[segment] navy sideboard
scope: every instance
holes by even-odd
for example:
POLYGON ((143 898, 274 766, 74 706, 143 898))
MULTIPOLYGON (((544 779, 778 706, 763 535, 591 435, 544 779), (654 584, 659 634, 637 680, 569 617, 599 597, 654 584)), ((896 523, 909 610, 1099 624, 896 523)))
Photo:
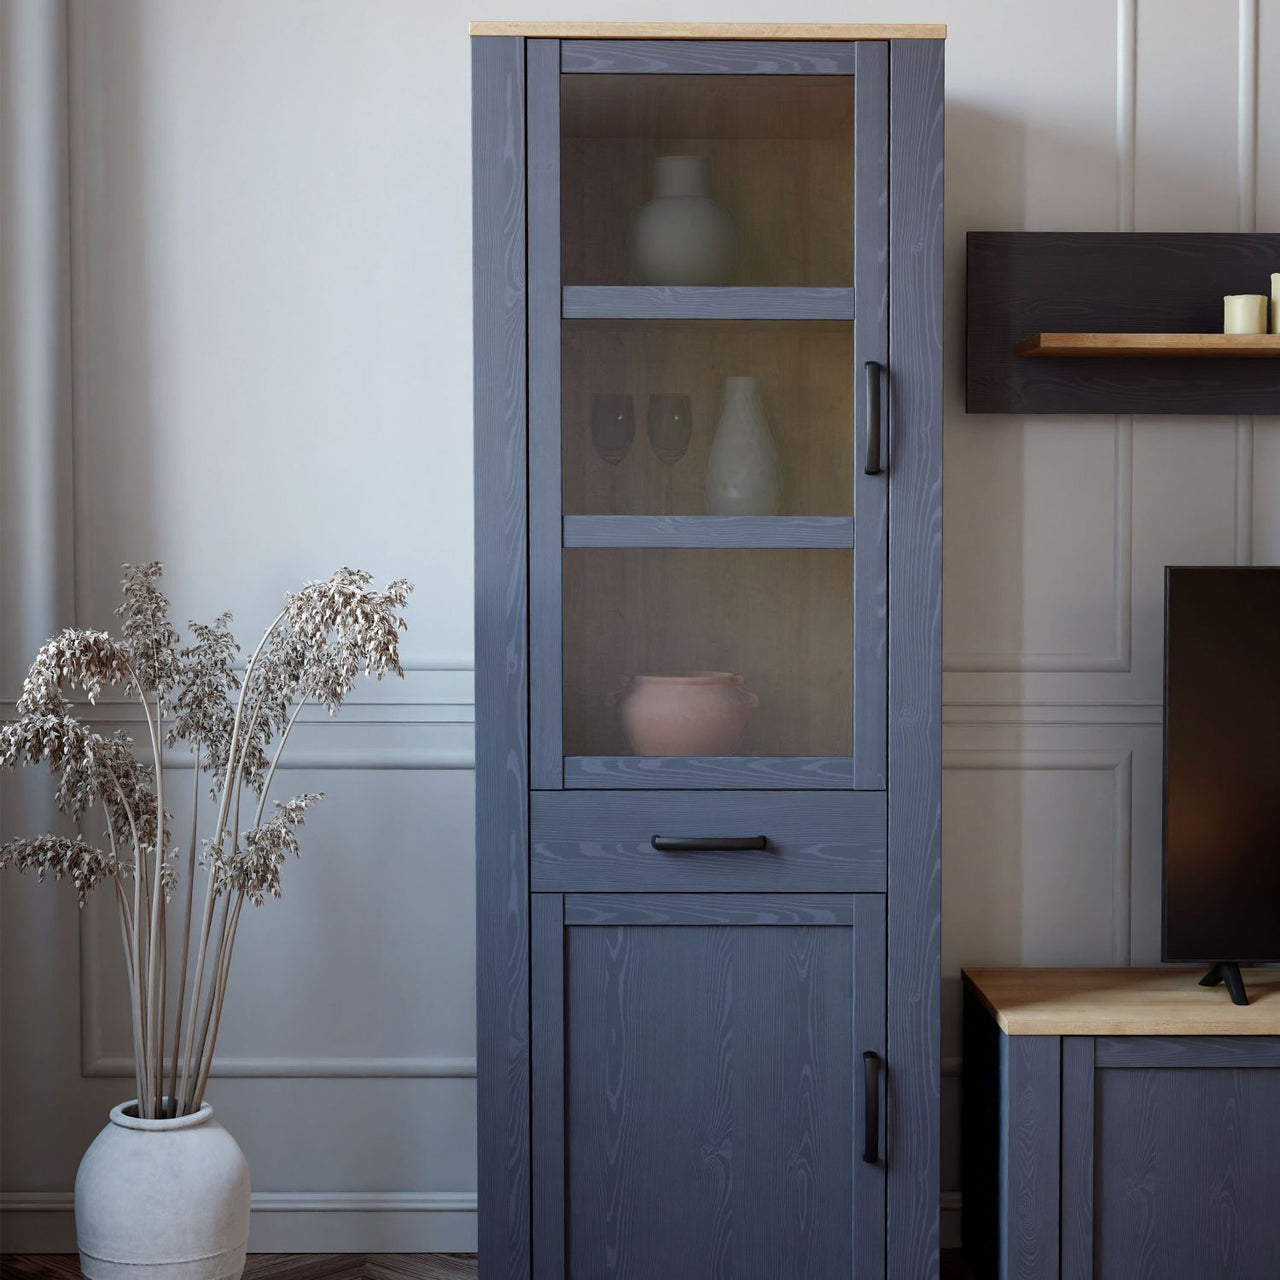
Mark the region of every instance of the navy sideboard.
POLYGON ((964 973, 964 1250, 978 1280, 1277 1280, 1280 1267, 1280 970, 1244 970, 1251 1005, 1237 1009, 1222 990, 1199 987, 1199 970, 1169 969, 972 970, 964 973))

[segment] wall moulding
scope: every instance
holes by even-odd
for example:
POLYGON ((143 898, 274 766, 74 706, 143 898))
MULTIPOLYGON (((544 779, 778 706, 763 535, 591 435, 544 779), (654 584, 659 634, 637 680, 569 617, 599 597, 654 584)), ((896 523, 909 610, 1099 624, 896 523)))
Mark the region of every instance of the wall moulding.
POLYGON ((943 771, 1097 771, 1110 773, 1113 788, 1111 894, 1112 912, 1111 963, 1127 966, 1131 960, 1131 922, 1133 749, 1093 748, 1062 750, 1027 748, 1012 750, 995 750, 976 748, 948 748, 943 751, 943 771))
POLYGON ((1129 673, 1132 668, 1132 653, 1133 425, 1131 416, 1122 415, 1115 418, 1113 456, 1112 616, 1110 647, 1094 653, 1070 653, 1024 651, 956 652, 944 653, 943 673, 968 673, 993 676, 1032 673, 1081 674, 1129 673))

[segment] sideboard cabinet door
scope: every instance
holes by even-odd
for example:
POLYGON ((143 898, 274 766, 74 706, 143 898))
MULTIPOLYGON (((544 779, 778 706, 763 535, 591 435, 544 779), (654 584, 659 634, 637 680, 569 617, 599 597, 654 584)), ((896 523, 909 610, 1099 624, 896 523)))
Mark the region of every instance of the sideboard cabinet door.
POLYGON ((1280 1182, 1280 1038, 1242 1035, 1235 1037, 1100 1037, 1063 1040, 1063 1135, 1064 1171, 1062 1280, 1124 1280, 1149 1276, 1169 1280, 1274 1280, 1280 1273, 1280 1220, 1276 1212, 1276 1189, 1280 1182), (1091 1185, 1082 1185, 1072 1172, 1091 1170, 1091 1185))
POLYGON ((884 1274, 884 1154, 879 1123, 869 1142, 865 1127, 884 1087, 884 899, 878 895, 535 894, 532 911, 534 1280, 731 1276, 736 1280, 867 1280, 884 1274))

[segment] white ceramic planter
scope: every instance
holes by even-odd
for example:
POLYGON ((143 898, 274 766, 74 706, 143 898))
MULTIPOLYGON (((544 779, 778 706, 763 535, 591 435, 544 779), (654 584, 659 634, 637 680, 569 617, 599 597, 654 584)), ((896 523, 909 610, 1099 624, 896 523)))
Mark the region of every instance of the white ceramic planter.
POLYGON ((249 1224, 250 1182, 247 1162, 235 1139, 215 1120, 208 1102, 195 1114, 173 1119, 147 1120, 128 1114, 133 1102, 114 1107, 108 1125, 91 1144, 81 1162, 75 1182, 75 1217, 82 1272, 88 1280, 238 1280, 244 1269, 249 1224))
POLYGON ((658 156, 654 170, 654 199, 641 208, 630 223, 629 244, 640 282, 649 285, 699 286, 726 284, 731 280, 737 264, 738 248, 736 228, 730 215, 710 197, 710 163, 705 157, 693 155, 658 156))

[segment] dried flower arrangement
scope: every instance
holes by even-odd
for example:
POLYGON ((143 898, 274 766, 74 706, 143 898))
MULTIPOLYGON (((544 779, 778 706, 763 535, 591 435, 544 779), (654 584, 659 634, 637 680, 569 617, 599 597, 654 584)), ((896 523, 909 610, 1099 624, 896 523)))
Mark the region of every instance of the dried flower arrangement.
POLYGON ((11 840, 0 848, 0 865, 72 880, 83 903, 96 886, 109 880, 115 891, 129 980, 138 1110, 143 1119, 183 1116, 199 1110, 209 1076, 242 905, 279 895, 280 871, 288 853, 299 854, 296 830, 321 794, 306 794, 266 806, 278 763, 302 706, 315 700, 335 715, 360 674, 402 676, 398 645, 410 584, 400 579, 375 592, 369 572, 344 568, 289 595, 239 677, 227 612, 208 624, 190 623, 193 640, 185 648, 169 619, 170 604, 158 586, 162 565, 124 566, 121 634, 67 629, 44 644, 26 676, 15 720, 0 726, 0 765, 46 762, 58 780, 57 805, 70 819, 85 820, 97 806, 104 821, 102 842, 51 834, 11 840), (139 699, 149 740, 150 764, 139 758, 125 733, 103 736, 78 717, 64 691, 80 688, 93 705, 105 686, 119 686, 139 699), (165 752, 182 744, 194 755, 191 828, 184 847, 177 846, 165 802, 165 752), (209 837, 199 840, 201 776, 207 777, 215 815, 209 837), (205 873, 198 940, 191 946, 197 867, 205 873), (171 957, 168 906, 177 894, 181 905, 180 938, 171 957), (249 790, 253 821, 241 829, 241 805, 249 790), (168 981, 171 958, 179 969, 172 993, 168 981), (185 852, 185 890, 179 894, 179 868, 185 852))

